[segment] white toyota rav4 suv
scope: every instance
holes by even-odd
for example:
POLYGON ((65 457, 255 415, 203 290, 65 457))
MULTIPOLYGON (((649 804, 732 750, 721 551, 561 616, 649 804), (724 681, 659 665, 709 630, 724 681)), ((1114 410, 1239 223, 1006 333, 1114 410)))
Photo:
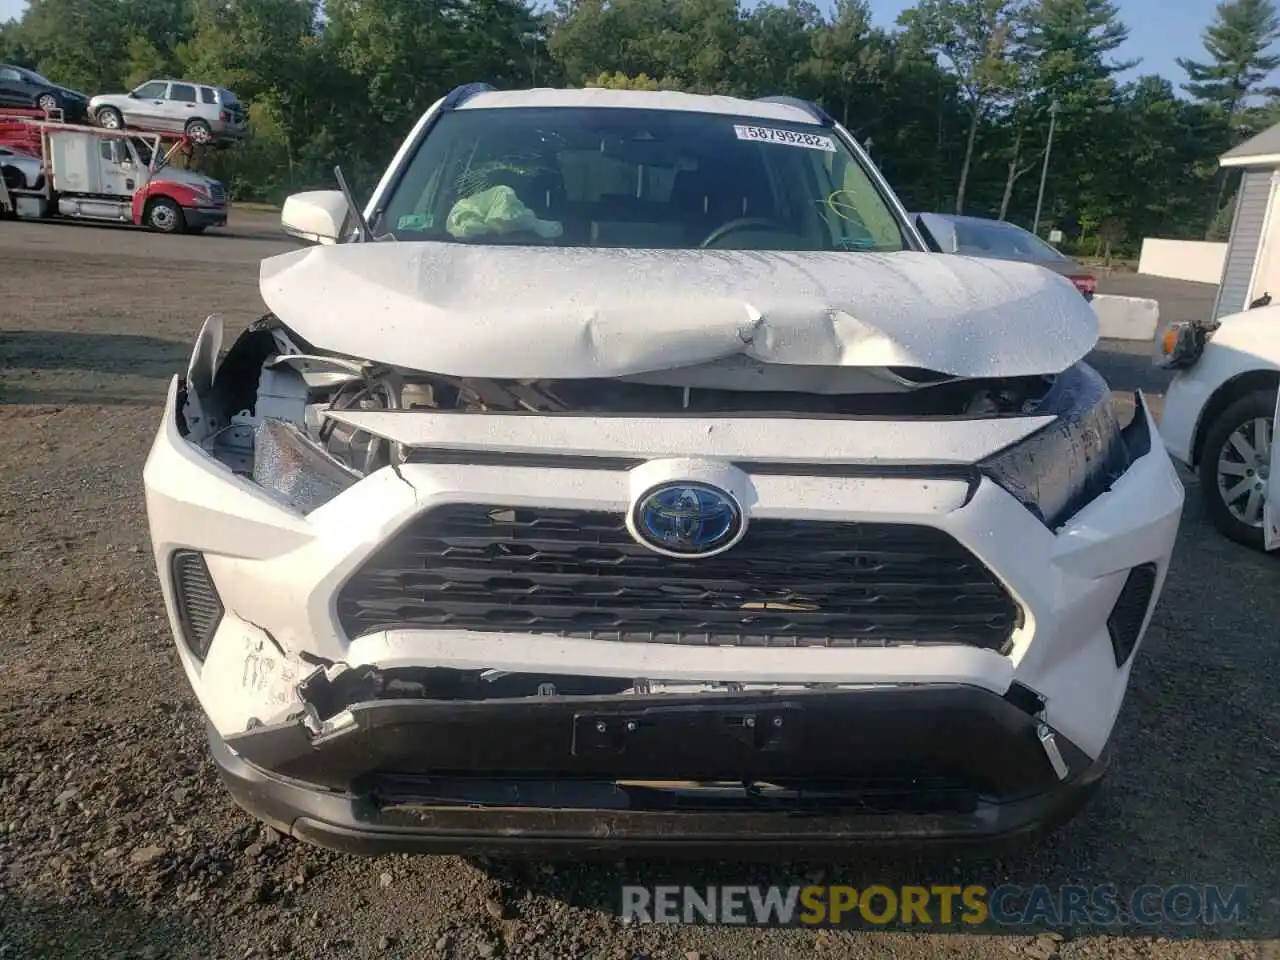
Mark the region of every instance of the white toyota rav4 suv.
POLYGON ((1099 334, 1095 313, 1066 279, 1034 265, 931 254, 889 187, 845 129, 805 101, 591 90, 497 91, 469 84, 435 103, 411 132, 362 211, 337 192, 295 196, 282 214, 288 231, 328 242, 263 261, 260 290, 271 312, 222 351, 221 322, 206 321, 184 376, 175 377, 144 477, 154 552, 181 662, 209 720, 209 742, 224 780, 240 805, 295 837, 345 850, 785 849, 829 854, 841 844, 978 840, 1029 834, 1069 818, 1099 779, 1136 650, 1165 577, 1184 494, 1142 397, 1122 429, 1103 379, 1082 361, 1099 334))

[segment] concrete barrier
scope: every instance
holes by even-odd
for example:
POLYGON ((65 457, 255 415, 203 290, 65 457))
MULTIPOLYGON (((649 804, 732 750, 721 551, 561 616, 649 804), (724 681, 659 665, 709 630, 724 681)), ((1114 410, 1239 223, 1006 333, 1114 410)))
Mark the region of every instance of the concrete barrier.
POLYGON ((1141 249, 1138 270, 1139 274, 1205 283, 1217 284, 1221 281, 1227 248, 1226 242, 1205 242, 1144 238, 1141 249))
POLYGON ((1159 321, 1159 303, 1153 299, 1113 295, 1096 294, 1091 303, 1099 319, 1100 338, 1150 341, 1154 338, 1159 321))

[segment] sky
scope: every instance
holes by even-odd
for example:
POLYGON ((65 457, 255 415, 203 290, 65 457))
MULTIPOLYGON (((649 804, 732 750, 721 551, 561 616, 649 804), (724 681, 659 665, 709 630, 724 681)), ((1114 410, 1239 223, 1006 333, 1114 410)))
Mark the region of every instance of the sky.
MULTIPOLYGON (((1185 72, 1175 62, 1179 56, 1204 61, 1203 32, 1212 19, 1217 0, 1114 0, 1122 20, 1129 29, 1129 39, 1116 52, 1116 59, 1127 61, 1141 58, 1141 63, 1120 77, 1127 80, 1145 73, 1156 73, 1171 81, 1176 88, 1187 79, 1185 72)), ((880 26, 892 26, 901 11, 915 5, 916 0, 870 0, 874 22, 880 26)), ((4 5, 18 0, 0 0, 0 10, 4 5)))
MULTIPOLYGON (((1175 63, 1175 57, 1188 56, 1198 59, 1203 58, 1202 34, 1213 13, 1214 0, 1116 0, 1122 17, 1130 30, 1129 40, 1117 53, 1124 59, 1141 58, 1142 63, 1126 76, 1154 72, 1163 75, 1177 86, 1185 80, 1185 74, 1175 63)), ((878 25, 891 26, 901 11, 914 4, 914 0, 871 0, 873 16, 878 25)), ((19 16, 27 0, 0 0, 0 21, 19 16)))

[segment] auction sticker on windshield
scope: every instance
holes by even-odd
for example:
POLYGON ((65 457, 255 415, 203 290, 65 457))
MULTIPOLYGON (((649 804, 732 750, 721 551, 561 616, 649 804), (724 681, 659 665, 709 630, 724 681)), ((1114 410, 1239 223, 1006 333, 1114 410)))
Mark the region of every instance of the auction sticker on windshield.
POLYGON ((738 139, 798 146, 813 149, 835 152, 836 148, 831 138, 824 135, 802 133, 781 129, 743 125, 735 125, 734 130, 738 139))

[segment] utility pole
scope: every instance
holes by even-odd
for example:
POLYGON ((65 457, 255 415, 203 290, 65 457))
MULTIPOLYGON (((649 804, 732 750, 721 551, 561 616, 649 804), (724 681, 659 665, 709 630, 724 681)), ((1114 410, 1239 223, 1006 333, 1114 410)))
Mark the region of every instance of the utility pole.
POLYGON ((1037 234, 1046 182, 1055 125, 1056 114, 1061 110, 1059 103, 1054 99, 1049 106, 1050 122, 1035 211, 1032 233, 1037 234))

